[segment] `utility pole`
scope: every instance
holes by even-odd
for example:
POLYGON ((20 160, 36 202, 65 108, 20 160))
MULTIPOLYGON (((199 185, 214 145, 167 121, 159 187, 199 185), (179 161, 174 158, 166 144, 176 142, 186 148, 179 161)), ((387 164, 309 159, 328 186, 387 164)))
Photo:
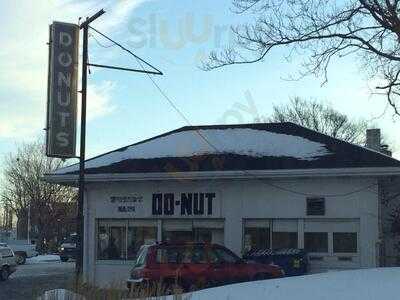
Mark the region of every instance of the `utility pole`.
POLYGON ((27 240, 28 244, 31 244, 30 236, 31 226, 31 201, 29 201, 28 212, 27 229, 27 240))
POLYGON ((89 24, 106 12, 102 9, 92 16, 87 18, 80 26, 83 31, 83 39, 82 62, 82 72, 81 95, 81 131, 80 135, 79 178, 79 189, 77 213, 77 244, 78 256, 76 262, 76 271, 77 277, 82 274, 83 264, 83 259, 84 221, 83 207, 84 203, 85 177, 85 161, 86 127, 86 109, 87 87, 88 52, 88 36, 89 24))
POLYGON ((163 73, 159 70, 124 47, 104 34, 90 26, 90 23, 105 13, 106 12, 102 9, 92 16, 87 18, 79 27, 83 30, 82 68, 81 101, 82 99, 81 108, 81 123, 79 167, 79 193, 78 202, 77 225, 77 235, 78 233, 77 245, 78 255, 76 263, 76 267, 77 281, 83 270, 83 257, 84 224, 84 215, 83 211, 85 184, 85 169, 86 125, 86 111, 87 89, 87 78, 88 66, 125 71, 157 75, 163 75, 163 73), (99 64, 90 64, 88 61, 88 32, 89 28, 93 30, 104 38, 118 46, 123 50, 128 52, 130 55, 134 56, 139 63, 142 69, 127 68, 118 66, 111 66, 99 64), (145 70, 143 65, 149 66, 152 70, 145 70))

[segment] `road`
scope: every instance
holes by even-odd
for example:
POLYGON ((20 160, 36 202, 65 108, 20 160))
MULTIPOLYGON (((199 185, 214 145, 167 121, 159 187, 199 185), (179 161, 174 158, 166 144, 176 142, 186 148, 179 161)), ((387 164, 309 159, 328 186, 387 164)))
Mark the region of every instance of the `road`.
POLYGON ((65 263, 59 262, 45 262, 47 263, 29 264, 19 266, 16 272, 10 276, 9 280, 4 282, 0 282, 0 299, 9 300, 24 300, 35 299, 47 290, 62 288, 68 288, 72 281, 74 273, 74 262, 69 262, 65 263))

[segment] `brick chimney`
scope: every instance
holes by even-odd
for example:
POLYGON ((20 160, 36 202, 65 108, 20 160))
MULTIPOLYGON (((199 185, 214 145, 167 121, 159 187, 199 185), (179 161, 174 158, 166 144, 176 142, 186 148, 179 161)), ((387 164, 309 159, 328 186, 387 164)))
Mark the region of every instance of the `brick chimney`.
POLYGON ((367 129, 366 134, 366 147, 373 150, 380 152, 381 150, 381 134, 380 129, 367 129))

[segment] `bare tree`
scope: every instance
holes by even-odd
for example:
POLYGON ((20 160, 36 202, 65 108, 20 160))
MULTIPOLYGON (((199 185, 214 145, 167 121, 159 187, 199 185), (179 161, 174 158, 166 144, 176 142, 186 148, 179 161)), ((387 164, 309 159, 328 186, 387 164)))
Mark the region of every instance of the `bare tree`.
POLYGON ((23 144, 17 149, 16 153, 11 153, 7 155, 4 163, 4 182, 0 197, 4 206, 8 206, 15 214, 19 220, 27 220, 29 207, 31 211, 31 224, 37 227, 38 232, 39 248, 43 250, 44 240, 50 240, 54 235, 55 226, 60 219, 59 203, 66 203, 75 201, 76 193, 72 188, 48 183, 43 181, 42 178, 45 173, 49 173, 63 166, 63 161, 60 159, 45 157, 43 149, 43 145, 39 142, 28 144, 23 144))
POLYGON ((363 69, 369 77, 380 79, 384 83, 376 87, 378 93, 385 94, 395 114, 400 116, 399 102, 400 90, 400 42, 400 0, 345 0, 341 1, 333 0, 233 0, 234 10, 237 14, 248 15, 253 19, 253 23, 231 27, 237 42, 220 53, 212 52, 208 60, 204 62, 203 67, 208 70, 228 65, 252 63, 261 61, 275 48, 284 47, 288 48, 290 55, 302 53, 309 58, 304 62, 303 69, 299 72, 302 76, 312 74, 318 76, 323 75, 326 83, 328 67, 334 57, 342 57, 353 53, 363 64, 363 69))
POLYGON ((271 116, 263 117, 255 121, 270 122, 291 122, 305 127, 351 143, 362 145, 365 145, 365 133, 368 126, 366 121, 362 120, 351 120, 345 115, 334 109, 330 106, 314 100, 305 100, 295 96, 287 105, 274 105, 271 116))

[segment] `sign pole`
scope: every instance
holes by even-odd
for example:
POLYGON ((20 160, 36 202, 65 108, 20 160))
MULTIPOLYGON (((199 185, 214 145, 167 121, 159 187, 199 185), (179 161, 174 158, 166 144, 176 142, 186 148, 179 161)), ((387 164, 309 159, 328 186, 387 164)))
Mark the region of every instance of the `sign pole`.
POLYGON ((88 52, 88 32, 90 23, 106 12, 102 9, 91 17, 86 19, 80 26, 83 31, 83 39, 82 62, 81 109, 80 155, 79 170, 79 188, 77 214, 77 244, 78 256, 76 262, 76 269, 77 279, 82 274, 84 249, 83 245, 84 235, 84 215, 83 211, 84 203, 85 175, 85 161, 86 127, 86 109, 87 87, 88 52))
POLYGON ((81 113, 79 169, 79 189, 77 205, 77 239, 76 280, 78 281, 83 272, 84 240, 84 205, 85 183, 85 164, 86 130, 87 78, 88 66, 159 75, 163 75, 162 72, 101 32, 91 27, 90 23, 106 12, 102 9, 77 26, 73 24, 60 22, 54 22, 50 27, 50 37, 48 93, 46 148, 46 155, 50 157, 75 158, 76 132, 76 100, 79 30, 83 30, 81 98, 81 113), (136 58, 143 70, 123 67, 95 64, 88 64, 88 34, 89 28, 116 45, 136 58), (143 68, 142 63, 153 69, 148 71, 143 68), (64 73, 57 69, 62 69, 64 73))

